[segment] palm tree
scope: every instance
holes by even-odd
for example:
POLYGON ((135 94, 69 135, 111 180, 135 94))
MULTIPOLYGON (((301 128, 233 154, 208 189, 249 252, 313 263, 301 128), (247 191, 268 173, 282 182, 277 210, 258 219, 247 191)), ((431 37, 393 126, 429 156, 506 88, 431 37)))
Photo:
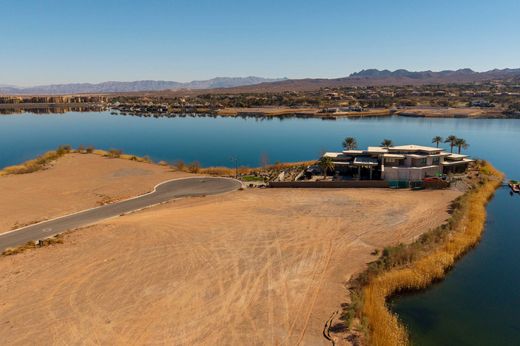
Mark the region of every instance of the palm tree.
POLYGON ((321 169, 323 173, 324 179, 326 178, 327 174, 328 171, 334 169, 334 163, 331 157, 327 156, 322 156, 319 161, 318 164, 321 169))
POLYGON ((357 148, 357 142, 355 138, 353 137, 346 137, 342 144, 343 144, 343 147, 347 150, 352 150, 357 148))
POLYGON ((450 152, 453 153, 453 147, 456 146, 455 142, 457 141, 457 137, 453 135, 451 135, 447 137, 444 142, 447 143, 449 143, 450 147, 450 152))
POLYGON ((437 148, 438 148, 440 143, 443 141, 442 137, 438 136, 436 136, 432 138, 432 143, 436 143, 437 148))
POLYGON ((393 144, 393 141, 389 139, 384 139, 381 143, 381 147, 387 148, 395 146, 393 144))
POLYGON ((457 138, 455 142, 455 144, 458 148, 458 154, 462 153, 461 152, 461 148, 466 149, 470 146, 469 145, 464 138, 457 138))

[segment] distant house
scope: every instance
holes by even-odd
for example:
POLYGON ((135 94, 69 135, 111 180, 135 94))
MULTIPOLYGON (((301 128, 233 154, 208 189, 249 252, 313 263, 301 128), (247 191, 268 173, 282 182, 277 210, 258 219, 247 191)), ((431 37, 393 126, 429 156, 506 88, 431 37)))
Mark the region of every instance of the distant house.
POLYGON ((484 100, 477 100, 475 101, 471 101, 470 104, 471 107, 494 107, 496 106, 492 103, 488 101, 484 100))
POLYGON ((335 175, 344 179, 373 180, 402 181, 415 181, 450 173, 464 173, 469 163, 473 161, 465 155, 449 153, 440 148, 415 145, 404 145, 391 147, 369 147, 365 150, 345 150, 341 152, 328 152, 323 155, 333 159, 335 175))
POLYGON ((325 108, 320 111, 323 113, 332 113, 351 112, 361 112, 365 110, 363 107, 359 106, 355 105, 357 106, 345 106, 339 107, 325 108))

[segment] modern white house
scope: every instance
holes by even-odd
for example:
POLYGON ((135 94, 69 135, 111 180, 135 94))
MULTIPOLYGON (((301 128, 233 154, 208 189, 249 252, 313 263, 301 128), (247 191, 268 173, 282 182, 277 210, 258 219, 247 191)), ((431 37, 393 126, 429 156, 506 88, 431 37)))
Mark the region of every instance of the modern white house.
POLYGON ((365 150, 345 150, 341 152, 328 152, 323 155, 332 158, 335 168, 335 175, 341 179, 375 180, 398 181, 417 181, 429 177, 434 177, 450 173, 463 173, 467 168, 469 163, 473 161, 464 155, 449 153, 440 148, 415 145, 403 145, 388 147, 369 147, 365 150))

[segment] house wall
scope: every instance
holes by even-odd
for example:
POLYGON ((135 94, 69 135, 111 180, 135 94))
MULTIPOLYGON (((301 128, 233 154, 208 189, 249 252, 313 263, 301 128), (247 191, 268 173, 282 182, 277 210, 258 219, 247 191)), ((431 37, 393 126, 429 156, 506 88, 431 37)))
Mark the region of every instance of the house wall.
POLYGON ((442 172, 442 166, 434 166, 432 167, 417 168, 399 167, 385 167, 384 180, 389 181, 395 180, 408 181, 421 180, 426 177, 433 177, 442 172))
POLYGON ((275 188, 388 188, 388 183, 383 180, 351 180, 349 181, 305 181, 283 182, 270 182, 268 187, 275 188))

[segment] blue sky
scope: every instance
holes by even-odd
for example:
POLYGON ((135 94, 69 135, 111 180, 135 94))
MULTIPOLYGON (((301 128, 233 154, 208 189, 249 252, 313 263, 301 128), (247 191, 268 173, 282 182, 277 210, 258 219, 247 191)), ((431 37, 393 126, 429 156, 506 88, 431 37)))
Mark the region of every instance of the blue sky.
POLYGON ((466 67, 479 70, 520 66, 520 0, 449 0, 423 1, 413 0, 334 0, 326 1, 266 0, 262 1, 242 0, 127 0, 0 0, 0 84, 31 85, 70 82, 99 82, 109 80, 124 80, 156 79, 186 81, 223 76, 250 76, 302 78, 307 77, 341 77, 365 68, 425 70, 456 69, 466 67))

